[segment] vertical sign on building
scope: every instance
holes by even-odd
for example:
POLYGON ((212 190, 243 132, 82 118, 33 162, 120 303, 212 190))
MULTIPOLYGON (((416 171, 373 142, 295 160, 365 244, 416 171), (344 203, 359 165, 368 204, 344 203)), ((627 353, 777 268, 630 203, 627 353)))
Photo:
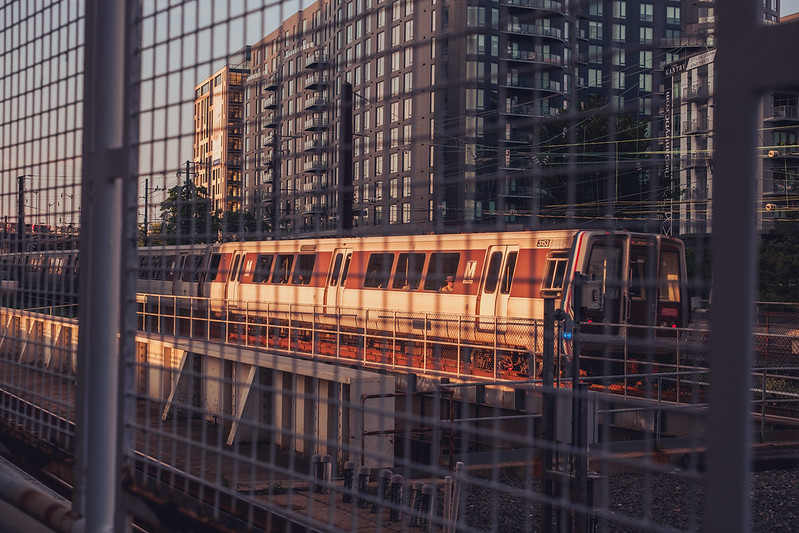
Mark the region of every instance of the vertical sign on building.
POLYGON ((671 78, 667 78, 667 87, 664 92, 664 142, 665 154, 664 175, 667 185, 664 195, 664 213, 662 226, 661 230, 664 235, 672 235, 672 204, 673 194, 672 187, 673 183, 672 176, 672 110, 673 102, 671 78))

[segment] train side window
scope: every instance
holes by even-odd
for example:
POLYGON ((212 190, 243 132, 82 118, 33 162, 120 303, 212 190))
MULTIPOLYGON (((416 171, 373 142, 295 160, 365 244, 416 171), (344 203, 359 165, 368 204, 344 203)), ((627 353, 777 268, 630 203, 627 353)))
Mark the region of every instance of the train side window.
POLYGON ((157 280, 163 280, 164 276, 163 265, 163 256, 153 256, 151 259, 151 267, 152 279, 157 280))
POLYGON ((349 253, 346 258, 342 272, 340 281, 340 285, 344 288, 348 275, 348 273, 351 262, 352 255, 353 254, 349 253))
POLYGON ((563 288, 568 260, 568 252, 564 251, 552 251, 547 255, 541 289, 541 294, 549 296, 559 296, 563 288))
POLYGON ((291 255, 279 255, 276 263, 272 277, 272 284, 286 284, 289 280, 294 258, 293 254, 291 255))
POLYGON ((253 277, 253 283, 267 283, 272 267, 273 259, 273 255, 259 255, 256 261, 253 277))
POLYGON ((425 278, 424 290, 428 290, 437 291, 446 285, 446 278, 450 276, 456 277, 460 257, 460 253, 431 253, 427 274, 425 278))
POLYGON ((231 269, 230 276, 230 281, 237 280, 238 268, 240 263, 241 255, 237 254, 234 259, 233 265, 231 269))
POLYGON ((216 278, 220 267, 221 261, 221 253, 213 253, 211 257, 209 264, 208 276, 207 279, 209 281, 214 281, 216 278))
POLYGON ((165 259, 165 277, 166 281, 174 281, 175 275, 175 256, 170 256, 165 259))
POLYGON ((298 254, 297 263, 292 279, 292 284, 299 284, 306 285, 310 284, 312 274, 316 256, 315 254, 298 254))
POLYGON ((662 251, 660 261, 659 284, 659 296, 658 298, 660 302, 672 302, 676 303, 680 302, 680 289, 679 278, 680 272, 679 265, 680 265, 678 252, 674 251, 662 251))
POLYGON ((339 274, 343 258, 343 254, 337 253, 335 258, 334 263, 331 274, 330 282, 330 286, 336 286, 339 278, 339 274))
POLYGON ((139 256, 139 270, 138 279, 149 279, 149 273, 150 257, 146 255, 139 256))
POLYGON ((502 259, 502 252, 497 251, 490 255, 484 288, 484 293, 494 293, 498 284, 502 259))
POLYGON ((506 262, 502 277, 502 281, 500 287, 500 292, 503 294, 509 294, 511 285, 512 285, 518 253, 519 252, 513 251, 508 253, 506 262))
POLYGON ((364 288, 383 288, 387 287, 390 275, 394 257, 394 253, 372 253, 369 258, 364 279, 364 288))
POLYGON ((203 260, 203 256, 198 254, 186 256, 182 272, 182 280, 187 282, 192 281, 199 281, 200 274, 203 260))
POLYGON ((413 290, 418 289, 421 281, 426 255, 423 253, 401 253, 398 257, 392 287, 396 289, 404 289, 413 290))

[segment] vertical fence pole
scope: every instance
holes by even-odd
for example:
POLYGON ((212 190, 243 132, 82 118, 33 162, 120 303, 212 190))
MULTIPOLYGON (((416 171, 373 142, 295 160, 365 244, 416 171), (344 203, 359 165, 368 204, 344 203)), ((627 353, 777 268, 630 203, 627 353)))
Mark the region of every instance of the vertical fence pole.
MULTIPOLYGON (((76 411, 77 428, 75 514, 86 518, 86 531, 111 532, 123 526, 123 519, 118 512, 120 459, 119 448, 121 400, 121 355, 132 354, 131 335, 119 335, 123 326, 123 301, 123 278, 125 246, 133 247, 135 241, 124 240, 130 231, 125 199, 136 198, 136 183, 125 182, 126 177, 136 175, 129 166, 128 149, 132 134, 127 120, 136 110, 128 69, 134 62, 128 60, 128 15, 134 16, 138 2, 110 2, 86 0, 83 141, 83 170, 80 251, 80 297, 76 411)), ((133 263, 129 254, 127 264, 133 263)))

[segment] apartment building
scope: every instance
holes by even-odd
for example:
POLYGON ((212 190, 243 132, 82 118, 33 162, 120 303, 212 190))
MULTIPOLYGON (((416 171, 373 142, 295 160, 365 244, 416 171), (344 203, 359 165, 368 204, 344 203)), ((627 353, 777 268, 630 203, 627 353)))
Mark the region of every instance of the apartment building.
MULTIPOLYGON (((242 200, 245 206, 268 221, 274 236, 413 233, 459 229, 521 229, 551 222, 542 210, 542 177, 547 171, 540 148, 541 133, 549 122, 597 97, 607 115, 627 113, 647 123, 648 151, 661 151, 665 120, 667 74, 664 65, 673 65, 713 46, 713 1, 658 0, 588 1, 575 10, 560 0, 501 0, 492 3, 473 0, 353 0, 336 3, 320 0, 285 19, 277 29, 252 46, 251 70, 245 81, 242 200)), ((646 201, 660 200, 673 185, 663 170, 664 160, 643 155, 626 170, 631 179, 649 182, 646 201)), ((685 154, 711 153, 700 141, 692 141, 685 154)), ((764 5, 764 18, 777 16, 778 3, 764 5)), ((701 91, 689 98, 694 104, 708 106, 701 91)), ((679 120, 694 121, 693 111, 679 111, 679 120)), ((697 173, 690 186, 703 191, 702 181, 697 173)), ((605 147, 608 162, 617 156, 613 147, 605 147)))
POLYGON ((249 72, 249 47, 231 57, 230 62, 195 87, 194 110, 194 144, 193 164, 188 170, 196 186, 205 188, 211 199, 214 210, 222 212, 237 212, 243 207, 243 162, 244 82, 249 72))

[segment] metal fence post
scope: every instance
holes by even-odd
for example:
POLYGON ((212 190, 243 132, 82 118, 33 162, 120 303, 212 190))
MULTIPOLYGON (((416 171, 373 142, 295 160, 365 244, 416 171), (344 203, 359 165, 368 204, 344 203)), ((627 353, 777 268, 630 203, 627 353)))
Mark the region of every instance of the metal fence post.
MULTIPOLYGON (((130 60, 129 19, 139 7, 137 2, 106 2, 88 0, 86 4, 83 157, 83 170, 80 257, 81 267, 78 358, 78 388, 76 398, 76 415, 78 431, 76 482, 74 505, 75 514, 86 518, 86 531, 116 531, 125 520, 118 512, 120 477, 120 416, 122 403, 121 364, 124 357, 133 354, 132 335, 119 335, 123 327, 130 332, 130 321, 135 314, 123 313, 123 303, 133 305, 123 293, 123 271, 134 255, 126 252, 126 247, 135 247, 135 237, 131 242, 125 237, 135 233, 135 222, 131 228, 127 206, 136 195, 136 184, 126 178, 136 175, 129 166, 128 147, 134 134, 126 117, 134 116, 137 108, 128 69, 134 62, 130 60)), ((125 287, 131 287, 131 281, 125 278, 125 287)))

